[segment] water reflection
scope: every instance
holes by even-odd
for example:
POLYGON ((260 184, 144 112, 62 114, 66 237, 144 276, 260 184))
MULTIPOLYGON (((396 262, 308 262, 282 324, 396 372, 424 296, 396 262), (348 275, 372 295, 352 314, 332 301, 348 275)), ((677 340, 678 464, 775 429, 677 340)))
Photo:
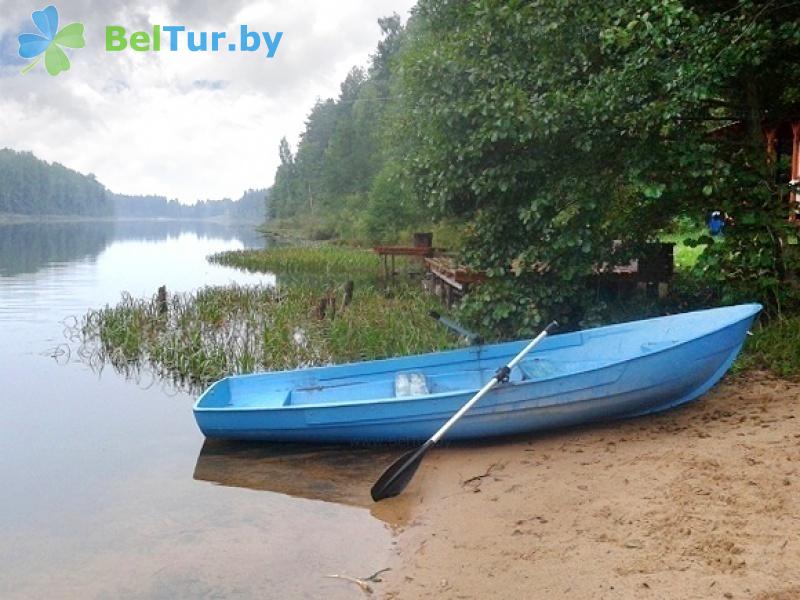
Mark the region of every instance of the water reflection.
POLYGON ((340 445, 316 445, 246 442, 206 439, 198 456, 193 479, 225 486, 272 492, 289 496, 369 508, 374 516, 392 525, 400 524, 405 519, 402 505, 375 504, 369 494, 370 487, 388 465, 406 449, 390 447, 363 447, 340 445))
POLYGON ((24 273, 34 273, 54 262, 73 262, 98 256, 114 239, 114 224, 110 222, 88 222, 86 223, 32 223, 0 225, 0 276, 12 276, 24 273))
POLYGON ((211 485, 191 478, 203 440, 191 414, 192 396, 167 389, 145 372, 129 372, 135 384, 111 368, 99 375, 83 363, 69 332, 88 309, 117 303, 124 289, 136 297, 149 296, 164 283, 172 293, 231 283, 272 285, 274 276, 246 273, 206 262, 207 254, 263 244, 256 232, 235 232, 218 225, 164 222, 0 224, 0 399, 5 427, 0 438, 0 471, 5 492, 0 494, 0 598, 161 598, 194 597, 353 598, 361 593, 349 583, 324 577, 331 573, 364 575, 388 566, 391 531, 361 506, 314 501, 285 494, 271 494, 231 485, 211 485), (343 553, 342 540, 351 542, 343 553))
POLYGON ((180 220, 173 221, 147 220, 143 221, 131 220, 113 221, 114 235, 115 240, 135 240, 158 241, 168 238, 175 238, 186 233, 192 233, 201 238, 213 238, 227 241, 238 240, 246 247, 258 247, 264 245, 264 237, 250 224, 229 224, 212 221, 202 221, 180 220))
POLYGON ((237 240, 245 247, 259 247, 264 245, 266 239, 250 225, 233 225, 204 221, 150 221, 35 222, 31 223, 0 224, 0 277, 7 277, 27 273, 35 273, 54 263, 66 263, 95 259, 113 242, 130 240, 159 241, 177 238, 184 234, 190 233, 202 239, 216 239, 228 242, 237 240))

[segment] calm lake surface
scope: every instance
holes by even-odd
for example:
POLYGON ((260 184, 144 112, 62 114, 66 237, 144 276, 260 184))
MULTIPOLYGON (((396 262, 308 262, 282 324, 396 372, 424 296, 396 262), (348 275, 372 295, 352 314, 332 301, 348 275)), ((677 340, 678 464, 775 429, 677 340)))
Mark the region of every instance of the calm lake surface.
POLYGON ((364 577, 388 565, 392 536, 391 519, 377 518, 368 500, 369 484, 394 456, 387 451, 283 448, 260 445, 205 443, 190 412, 194 398, 145 377, 132 382, 108 367, 97 374, 79 357, 75 341, 65 353, 65 328, 89 308, 117 302, 122 291, 151 296, 162 283, 171 291, 187 291, 208 284, 274 282, 273 277, 248 274, 206 262, 205 255, 223 250, 263 246, 264 242, 252 229, 176 222, 113 222, 0 225, 0 541, 0 598, 359 598, 363 592, 347 581, 324 577, 329 574, 364 577))

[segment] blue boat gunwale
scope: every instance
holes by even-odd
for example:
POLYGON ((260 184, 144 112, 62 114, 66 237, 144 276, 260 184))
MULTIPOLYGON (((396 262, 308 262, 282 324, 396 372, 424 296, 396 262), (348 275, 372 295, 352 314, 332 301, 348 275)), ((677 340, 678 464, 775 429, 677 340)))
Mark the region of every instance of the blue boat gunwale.
MULTIPOLYGON (((217 406, 200 406, 201 402, 218 386, 235 379, 239 380, 269 376, 277 378, 281 376, 319 370, 328 372, 360 365, 391 367, 382 370, 370 369, 369 375, 391 374, 410 369, 396 368, 397 363, 403 360, 437 358, 438 365, 454 364, 458 362, 471 362, 514 355, 507 352, 500 352, 503 348, 523 344, 526 340, 514 340, 506 342, 411 355, 406 355, 365 361, 313 367, 303 370, 295 369, 226 376, 208 387, 198 398, 193 406, 193 412, 240 412, 277 411, 356 407, 360 406, 417 402, 444 399, 476 392, 479 388, 466 388, 399 398, 395 396, 374 398, 369 400, 310 403, 297 405, 285 404, 274 406, 239 406, 235 405, 217 406), (467 355, 463 360, 449 361, 442 359, 457 354, 467 355), (495 351, 493 356, 480 356, 484 350, 495 351)), ((572 346, 582 345, 583 334, 601 329, 611 332, 628 326, 703 312, 737 308, 743 310, 741 316, 700 336, 687 338, 650 352, 612 361, 583 370, 558 373, 540 377, 509 382, 506 386, 518 386, 538 384, 590 373, 614 366, 627 365, 634 361, 664 353, 713 335, 736 326, 746 319, 753 319, 764 307, 759 303, 749 303, 656 317, 619 323, 555 335, 548 339, 555 340, 563 336, 574 336, 582 340, 578 343, 568 343, 549 350, 572 346)), ((425 368, 416 366, 410 370, 425 368)), ((334 379, 339 377, 331 377, 321 380, 334 379)), ((497 392, 508 388, 497 388, 497 392)))

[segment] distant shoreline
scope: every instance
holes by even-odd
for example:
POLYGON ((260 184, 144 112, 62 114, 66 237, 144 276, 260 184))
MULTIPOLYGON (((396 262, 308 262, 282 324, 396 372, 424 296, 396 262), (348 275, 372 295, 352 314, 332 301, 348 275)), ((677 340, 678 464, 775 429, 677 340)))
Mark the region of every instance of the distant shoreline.
POLYGON ((10 213, 0 213, 0 225, 40 223, 75 223, 98 222, 184 222, 189 223, 193 222, 212 223, 228 225, 250 225, 255 228, 264 224, 242 219, 235 219, 224 217, 212 217, 206 218, 190 217, 186 218, 170 217, 117 217, 113 216, 101 217, 58 215, 29 215, 10 213))

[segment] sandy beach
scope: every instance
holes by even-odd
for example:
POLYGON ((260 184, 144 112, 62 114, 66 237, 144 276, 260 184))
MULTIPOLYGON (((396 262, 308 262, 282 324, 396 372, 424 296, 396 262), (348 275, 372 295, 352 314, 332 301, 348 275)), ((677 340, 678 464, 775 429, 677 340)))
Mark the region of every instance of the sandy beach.
POLYGON ((476 446, 441 448, 431 453, 404 495, 372 507, 373 514, 397 525, 392 568, 373 586, 373 596, 391 599, 422 598, 670 598, 751 598, 773 600, 800 599, 800 385, 761 372, 728 379, 696 403, 661 415, 476 446))

